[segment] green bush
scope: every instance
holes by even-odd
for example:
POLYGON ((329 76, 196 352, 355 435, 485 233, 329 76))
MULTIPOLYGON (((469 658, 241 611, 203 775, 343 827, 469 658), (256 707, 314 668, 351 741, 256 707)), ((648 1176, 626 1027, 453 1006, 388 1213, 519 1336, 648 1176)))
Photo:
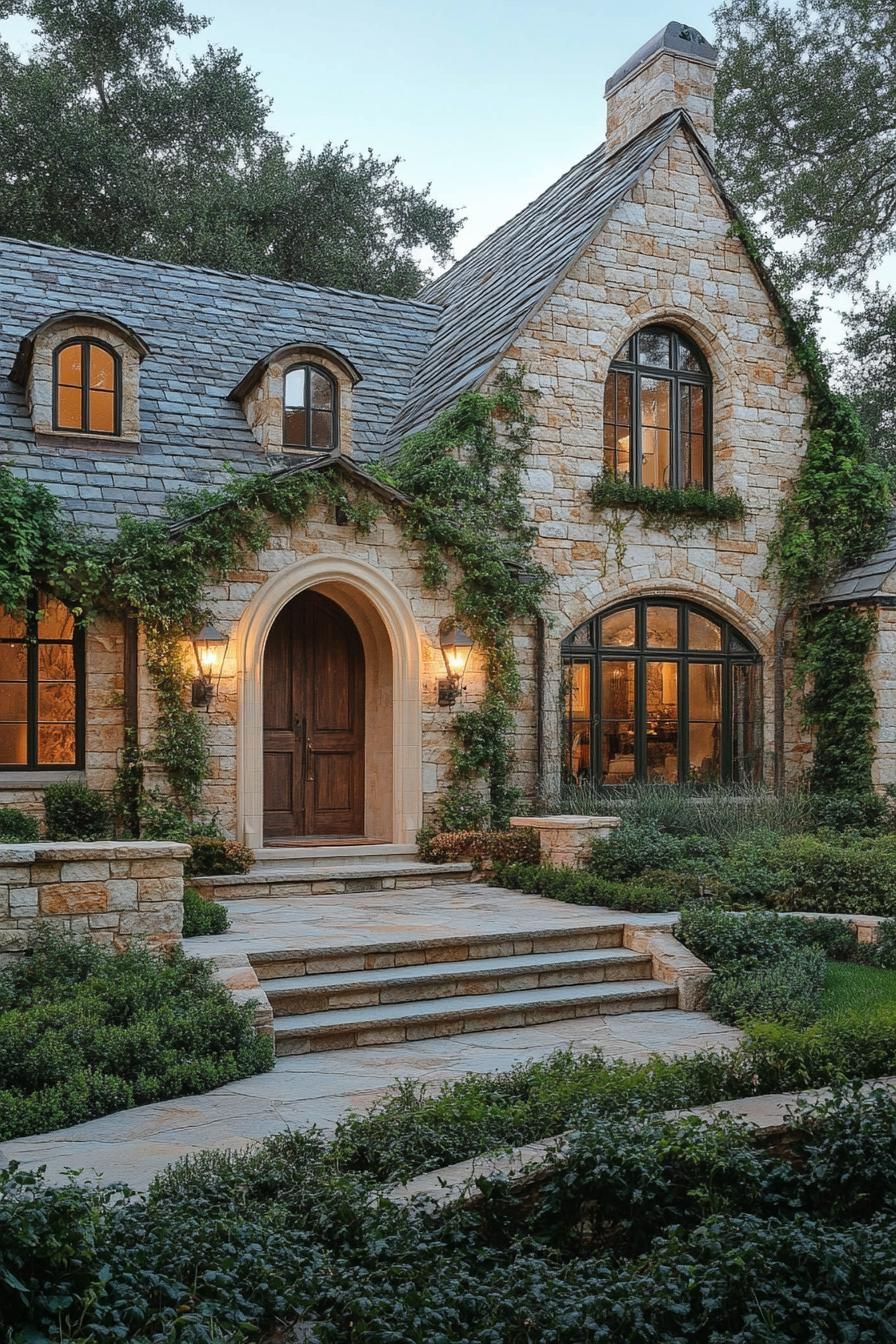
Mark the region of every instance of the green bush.
POLYGON ((708 989, 707 1004, 710 1013, 720 1021, 740 1025, 753 1019, 770 1019, 806 1027, 819 1016, 827 961, 824 951, 808 939, 798 922, 759 911, 738 915, 710 907, 683 909, 676 933, 686 946, 715 972, 708 989))
POLYGON ((778 909, 842 913, 896 915, 896 836, 887 835, 874 838, 827 838, 819 836, 788 837, 783 839, 771 861, 780 873, 779 887, 773 898, 778 909))
POLYGON ((671 873, 657 869, 645 873, 642 878, 628 882, 609 879, 588 871, 534 864, 495 864, 492 884, 541 895, 569 903, 646 913, 676 912, 684 901, 699 900, 699 881, 685 874, 671 873))
POLYGON ((29 844, 35 842, 39 839, 39 828, 36 818, 15 807, 0 807, 0 843, 8 843, 29 844))
POLYGON ((815 826, 822 829, 829 829, 839 833, 852 829, 861 831, 878 832, 888 827, 891 819, 891 810, 886 798, 876 793, 842 793, 816 793, 811 795, 812 811, 815 826))
POLYGON ((875 944, 870 945, 873 951, 873 963, 883 969, 896 969, 896 919, 886 919, 881 922, 877 931, 877 940, 875 944))
POLYGON ((536 831, 526 826, 502 831, 421 832, 418 838, 420 857, 428 862, 441 863, 465 860, 472 862, 480 868, 489 863, 538 863, 540 849, 539 839, 536 831))
POLYGON ((111 833, 111 814, 109 804, 104 795, 80 782, 72 781, 48 785, 44 791, 43 800, 45 814, 47 838, 52 841, 94 841, 108 838, 111 833))
POLYGON ((90 943, 67 939, 42 931, 28 956, 0 975, 0 1140, 81 1122, 116 1109, 207 1090, 272 1066, 271 1044, 255 1032, 251 1007, 238 1007, 224 988, 214 982, 209 964, 188 958, 177 948, 162 958, 136 947, 117 955, 90 943))
POLYGON ((187 938, 224 933, 229 927, 229 918, 224 906, 212 900, 205 899, 194 887, 185 884, 183 896, 183 937, 187 938))
POLYGON ((235 841, 216 836, 191 834, 189 841, 192 847, 192 854, 185 864, 184 873, 189 876, 232 875, 248 873, 254 864, 254 856, 251 850, 235 841))

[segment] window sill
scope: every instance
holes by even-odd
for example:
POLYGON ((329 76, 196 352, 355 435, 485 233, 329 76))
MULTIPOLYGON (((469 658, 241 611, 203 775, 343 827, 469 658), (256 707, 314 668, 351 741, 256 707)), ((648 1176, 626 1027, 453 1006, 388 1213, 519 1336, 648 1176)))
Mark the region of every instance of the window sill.
POLYGON ((71 781, 76 782, 85 782, 85 772, 81 769, 74 768, 56 770, 50 769, 28 770, 0 769, 0 791, 25 790, 33 788, 41 788, 54 783, 71 781))
POLYGON ((633 485, 630 481, 603 474, 594 481, 591 491, 592 502, 597 509, 630 510, 640 512, 660 529, 673 527, 677 524, 698 524, 702 522, 715 526, 744 519, 746 508, 741 497, 733 490, 716 493, 711 490, 695 487, 675 489, 633 485))
POLYGON ((134 455, 139 449, 140 437, 131 437, 85 434, 69 431, 60 431, 43 428, 35 430, 35 440, 38 447, 50 448, 55 450, 86 451, 92 452, 99 451, 111 453, 134 455))

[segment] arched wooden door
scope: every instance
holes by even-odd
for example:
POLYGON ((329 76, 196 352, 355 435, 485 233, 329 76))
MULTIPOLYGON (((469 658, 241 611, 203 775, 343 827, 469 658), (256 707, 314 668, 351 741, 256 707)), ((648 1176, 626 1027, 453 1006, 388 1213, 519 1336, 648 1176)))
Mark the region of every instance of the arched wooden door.
POLYGON ((305 837, 362 837, 364 830, 364 718, 365 674, 363 648, 355 624, 336 603, 311 590, 293 599, 277 617, 266 645, 264 667, 264 801, 266 841, 305 837))

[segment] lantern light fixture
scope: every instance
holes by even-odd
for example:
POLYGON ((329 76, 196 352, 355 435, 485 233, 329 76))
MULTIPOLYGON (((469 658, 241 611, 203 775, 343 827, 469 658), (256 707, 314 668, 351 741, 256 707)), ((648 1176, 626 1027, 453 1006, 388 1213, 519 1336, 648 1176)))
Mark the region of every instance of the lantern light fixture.
POLYGON ((439 630, 439 642, 448 677, 438 680, 438 703, 440 707, 453 707, 464 689, 462 682, 475 641, 456 622, 449 619, 443 622, 439 630))
POLYGON ((226 653, 229 643, 229 637, 220 633, 213 625, 207 624, 193 638, 192 642, 199 675, 192 682, 192 706, 197 707, 208 707, 211 703, 221 678, 226 653))

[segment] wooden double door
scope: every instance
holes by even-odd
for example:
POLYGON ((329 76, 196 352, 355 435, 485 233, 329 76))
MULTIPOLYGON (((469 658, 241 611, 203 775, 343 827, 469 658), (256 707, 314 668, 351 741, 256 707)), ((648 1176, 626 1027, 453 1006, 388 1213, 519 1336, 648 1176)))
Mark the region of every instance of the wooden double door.
POLYGON ((310 590, 291 601, 277 617, 267 642, 264 664, 264 804, 266 841, 283 841, 291 838, 363 836, 364 829, 364 725, 365 673, 363 649, 355 624, 335 602, 310 590))

